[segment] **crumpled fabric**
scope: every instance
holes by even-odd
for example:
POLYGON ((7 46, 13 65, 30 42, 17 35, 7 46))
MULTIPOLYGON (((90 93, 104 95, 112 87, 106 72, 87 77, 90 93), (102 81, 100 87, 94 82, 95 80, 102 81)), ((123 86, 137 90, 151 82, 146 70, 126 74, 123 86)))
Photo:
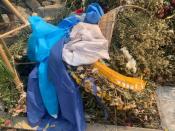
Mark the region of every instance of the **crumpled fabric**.
POLYGON ((36 16, 32 16, 27 20, 29 20, 31 28, 32 28, 32 33, 29 38, 28 43, 28 48, 27 53, 28 57, 31 61, 40 62, 44 60, 49 56, 50 50, 53 46, 55 44, 65 35, 64 29, 58 27, 48 23, 44 21, 41 17, 36 16))
POLYGON ((58 99, 60 104, 61 116, 66 120, 72 125, 72 127, 71 131, 85 131, 85 126, 86 128, 85 122, 82 100, 80 96, 79 87, 75 84, 73 80, 70 76, 63 62, 62 57, 62 50, 64 46, 65 40, 66 39, 62 39, 61 41, 52 48, 51 53, 49 57, 48 63, 48 75, 49 77, 56 86, 57 91, 58 95, 58 99))
POLYGON ((55 119, 48 114, 43 103, 39 88, 38 87, 38 66, 36 66, 32 71, 30 74, 28 82, 27 97, 27 116, 29 124, 30 125, 33 127, 38 126, 37 130, 39 131, 43 131, 44 129, 48 131, 77 131, 75 130, 71 130, 74 129, 73 125, 61 116, 61 114, 60 113, 57 119, 55 119))
POLYGON ((104 15, 104 12, 100 5, 97 3, 93 3, 89 5, 86 10, 86 14, 84 22, 94 24, 98 24, 98 23, 103 15, 104 15))
POLYGON ((32 127, 37 125, 41 120, 44 116, 46 112, 45 106, 44 106, 40 92, 38 87, 39 83, 38 78, 38 67, 36 66, 32 71, 29 76, 28 82, 27 95, 27 115, 28 121, 29 123, 32 127))
POLYGON ((31 16, 33 17, 29 17, 29 21, 32 28, 32 33, 29 39, 28 44, 28 56, 31 61, 35 61, 38 62, 38 69, 39 87, 43 102, 45 107, 48 112, 52 117, 57 118, 57 117, 59 110, 59 106, 58 99, 55 88, 52 82, 48 79, 47 70, 47 59, 49 55, 50 51, 50 50, 54 44, 56 44, 65 34, 64 30, 45 22, 43 19, 37 16, 31 16))
POLYGON ((68 43, 64 45, 63 52, 63 59, 66 63, 70 65, 75 66, 83 65, 92 64, 98 60, 101 59, 109 59, 108 46, 108 42, 103 35, 98 25, 96 25, 85 23, 80 22, 80 23, 73 27, 72 31, 70 35, 70 39, 71 39, 68 43))
MULTIPOLYGON (((36 18, 36 22, 41 23, 37 26, 31 23, 32 29, 36 30, 30 37, 28 45, 28 55, 31 60, 38 62, 37 66, 32 71, 29 76, 27 92, 27 116, 29 124, 33 127, 38 126, 39 131, 45 130, 50 131, 84 131, 86 126, 85 123, 84 115, 81 97, 80 95, 78 86, 74 84, 73 80, 71 78, 67 72, 62 60, 62 51, 63 45, 67 39, 66 33, 62 36, 60 36, 59 32, 53 32, 48 35, 46 34, 53 29, 66 30, 71 30, 72 26, 67 26, 71 24, 62 24, 62 28, 53 26, 44 22, 45 26, 42 25, 41 18, 36 18), (50 116, 47 110, 43 100, 39 86, 40 81, 46 78, 53 84, 55 88, 55 92, 58 99, 59 109, 58 116, 56 119, 50 116), (45 33, 44 38, 48 38, 47 44, 44 42, 39 43, 37 39, 43 36, 42 33, 45 33), (48 47, 45 49, 54 49, 50 50, 48 54, 45 50, 45 54, 47 57, 43 56, 42 50, 38 47, 43 47, 48 47), (50 38, 54 37, 59 38, 56 44, 52 44, 50 38), (46 75, 40 73, 40 69, 43 70, 46 75), (37 29, 42 29, 42 32, 41 32, 37 29), (67 82, 69 87, 65 86, 67 82), (55 82, 56 77, 58 81, 55 82), (60 59, 54 59, 58 57, 60 59), (37 51, 41 51, 40 53, 37 51), (56 49, 59 48, 59 50, 56 49)), ((48 100, 51 100, 53 96, 49 96, 48 100)), ((75 25, 78 23, 76 22, 70 23, 75 25)), ((42 83, 45 84, 46 80, 42 83)))

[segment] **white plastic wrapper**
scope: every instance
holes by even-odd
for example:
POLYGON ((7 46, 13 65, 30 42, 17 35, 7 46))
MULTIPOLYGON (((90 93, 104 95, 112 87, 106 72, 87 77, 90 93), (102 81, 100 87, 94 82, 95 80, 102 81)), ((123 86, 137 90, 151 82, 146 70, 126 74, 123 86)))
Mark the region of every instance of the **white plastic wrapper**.
POLYGON ((162 127, 165 129, 168 129, 168 131, 175 131, 175 86, 173 87, 167 86, 163 86, 165 87, 159 87, 157 90, 157 102, 160 116, 161 120, 162 127))

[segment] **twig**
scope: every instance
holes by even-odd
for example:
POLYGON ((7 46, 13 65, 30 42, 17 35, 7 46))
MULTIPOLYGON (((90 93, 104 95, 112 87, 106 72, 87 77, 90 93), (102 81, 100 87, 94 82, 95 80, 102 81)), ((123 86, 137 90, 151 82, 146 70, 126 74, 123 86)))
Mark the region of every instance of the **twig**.
POLYGON ((3 3, 16 15, 24 24, 29 23, 27 21, 17 10, 9 1, 10 0, 2 0, 3 3))
POLYGON ((171 19, 175 17, 175 14, 174 14, 170 16, 165 18, 165 20, 167 20, 171 19))
POLYGON ((11 34, 24 28, 29 26, 28 22, 27 24, 23 25, 22 26, 8 32, 1 35, 0 34, 0 38, 3 38, 11 34))

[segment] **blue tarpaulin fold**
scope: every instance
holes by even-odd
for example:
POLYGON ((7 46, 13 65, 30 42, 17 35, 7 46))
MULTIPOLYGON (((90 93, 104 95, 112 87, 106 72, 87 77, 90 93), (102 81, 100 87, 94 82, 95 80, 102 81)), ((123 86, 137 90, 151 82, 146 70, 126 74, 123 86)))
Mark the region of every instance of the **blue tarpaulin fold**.
POLYGON ((29 123, 32 127, 37 125, 45 115, 46 114, 46 110, 43 103, 41 95, 39 89, 38 84, 39 86, 38 75, 38 67, 36 66, 32 71, 29 76, 28 82, 27 95, 27 115, 28 121, 29 123))
MULTIPOLYGON (((49 24, 44 21, 40 18, 35 16, 36 17, 30 17, 30 20, 33 32, 29 39, 28 46, 28 55, 31 60, 39 62, 35 68, 31 73, 29 77, 28 83, 27 96, 27 110, 28 120, 31 125, 34 126, 38 125, 39 126, 38 130, 42 130, 48 125, 49 125, 47 130, 56 131, 85 131, 85 123, 82 104, 80 95, 78 87, 74 83, 67 72, 65 67, 62 61, 62 56, 61 52, 66 39, 65 29, 68 30, 67 25, 63 26, 60 28, 49 24), (53 115, 48 111, 59 106, 58 118, 55 119, 49 115, 53 115), (54 52, 51 48, 54 49, 59 48, 58 52, 54 52), (53 59, 56 57, 60 58, 57 60, 53 59), (53 84, 54 86, 49 85, 48 82, 53 84), (55 82, 55 78, 57 78, 57 82, 55 82), (65 86, 69 83, 69 87, 65 86), (57 48, 52 46, 57 45, 57 48), (53 66, 57 64, 57 67, 53 66), (52 88, 55 90, 49 90, 52 88), (57 101, 54 100, 56 97, 57 101), (49 62, 47 61, 49 57, 49 62)), ((69 29, 70 29, 74 26, 72 25, 69 29)))
POLYGON ((55 118, 57 118, 57 117, 59 110, 59 105, 55 87, 51 81, 49 81, 47 73, 47 59, 50 53, 50 50, 53 46, 55 44, 65 35, 65 33, 63 29, 57 27, 45 22, 43 19, 37 16, 31 16, 33 17, 29 17, 29 21, 32 28, 32 33, 29 39, 28 44, 28 56, 30 60, 38 62, 38 69, 39 87, 40 91, 44 105, 49 114, 55 118))
POLYGON ((79 89, 77 85, 75 84, 73 80, 68 73, 64 64, 62 60, 62 50, 64 46, 64 40, 63 40, 57 44, 52 48, 50 56, 48 62, 48 73, 49 77, 57 87, 56 87, 58 95, 58 101, 59 99, 61 113, 63 118, 69 121, 73 126, 72 131, 84 131, 85 127, 85 123, 82 100, 81 99, 79 89))

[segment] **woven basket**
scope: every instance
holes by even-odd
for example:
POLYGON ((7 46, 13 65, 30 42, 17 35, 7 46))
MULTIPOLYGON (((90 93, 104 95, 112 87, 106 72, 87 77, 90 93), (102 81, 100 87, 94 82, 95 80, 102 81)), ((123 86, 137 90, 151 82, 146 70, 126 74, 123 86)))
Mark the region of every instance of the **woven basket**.
POLYGON ((113 10, 112 10, 106 14, 102 17, 100 23, 99 21, 99 26, 104 36, 109 42, 110 44, 111 42, 112 36, 115 23, 116 17, 116 9, 115 9, 113 10))

